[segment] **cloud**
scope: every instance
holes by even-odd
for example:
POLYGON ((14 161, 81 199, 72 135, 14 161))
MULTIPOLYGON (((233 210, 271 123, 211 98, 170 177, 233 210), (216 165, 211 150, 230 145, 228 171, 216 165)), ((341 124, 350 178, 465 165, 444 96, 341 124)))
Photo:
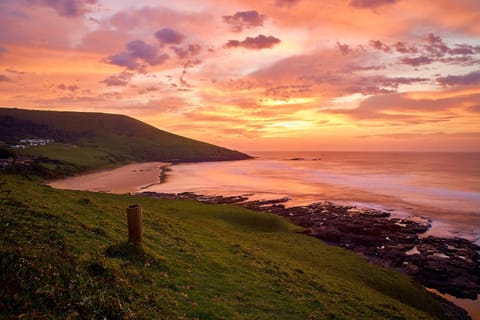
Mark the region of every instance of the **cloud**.
POLYGON ((442 57, 450 51, 449 47, 444 43, 440 36, 438 36, 432 33, 429 33, 426 38, 426 43, 424 46, 426 50, 431 56, 436 57, 442 57))
POLYGON ((190 57, 196 56, 200 53, 202 48, 199 44, 189 44, 188 46, 182 47, 178 47, 174 46, 170 47, 172 49, 179 59, 184 59, 190 57))
POLYGON ((183 34, 172 29, 168 28, 163 28, 155 33, 155 36, 159 41, 161 45, 168 44, 178 44, 182 43, 185 37, 183 34))
POLYGON ((353 7, 358 8, 375 8, 380 6, 389 4, 393 4, 397 2, 397 0, 351 0, 349 4, 353 7))
POLYGON ((338 42, 336 42, 336 44, 338 48, 343 55, 346 55, 353 52, 353 49, 347 44, 342 44, 338 42))
POLYGON ((79 89, 79 86, 77 85, 66 85, 62 83, 62 84, 57 85, 56 88, 61 90, 64 91, 69 91, 74 92, 79 89))
POLYGON ((439 83, 444 86, 468 85, 476 85, 480 84, 480 71, 475 71, 468 74, 455 76, 454 75, 450 75, 446 77, 443 77, 437 78, 438 83, 439 83))
POLYGON ((465 44, 456 44, 455 47, 450 49, 449 52, 450 53, 454 55, 472 55, 476 53, 480 53, 480 47, 475 47, 471 45, 465 44))
POLYGON ((370 40, 369 45, 378 50, 380 50, 384 52, 389 53, 391 52, 391 47, 378 40, 370 40))
POLYGON ((329 110, 326 112, 337 114, 343 114, 357 120, 370 121, 386 121, 385 124, 418 124, 444 122, 449 121, 459 116, 466 105, 471 105, 480 98, 480 94, 463 95, 443 98, 436 96, 420 97, 416 96, 412 96, 408 93, 391 93, 369 97, 361 102, 357 108, 346 110, 329 110))
POLYGON ((166 53, 158 53, 158 48, 148 44, 141 40, 135 40, 127 43, 126 47, 127 51, 124 51, 113 55, 107 58, 106 62, 116 65, 124 67, 128 69, 133 70, 144 71, 146 66, 141 62, 144 62, 152 66, 163 64, 169 57, 166 53))
POLYGON ((231 26, 232 31, 236 32, 240 32, 244 29, 251 28, 259 26, 263 26, 264 18, 265 20, 265 15, 260 15, 257 11, 251 10, 253 11, 241 11, 237 12, 233 15, 229 16, 223 16, 223 21, 231 26))
POLYGON ((419 66, 429 64, 435 61, 434 60, 434 59, 428 56, 417 56, 419 57, 414 57, 412 58, 408 57, 400 58, 399 61, 402 65, 403 64, 414 66, 419 66))
POLYGON ((132 78, 133 74, 128 72, 122 72, 122 73, 114 75, 112 75, 101 81, 100 82, 105 84, 108 86, 126 86, 128 85, 131 78, 132 78))
POLYGON ((4 53, 8 51, 7 49, 1 46, 0 47, 0 54, 4 53))
POLYGON ((244 38, 246 39, 242 41, 236 40, 229 40, 225 45, 226 48, 233 48, 242 47, 247 49, 258 50, 264 49, 271 48, 280 43, 282 41, 276 37, 270 36, 266 36, 262 34, 255 37, 250 37, 244 38))
POLYGON ((11 80, 6 76, 1 74, 0 74, 0 82, 7 82, 11 80))
POLYGON ((286 99, 297 96, 301 96, 308 93, 312 91, 312 84, 294 84, 292 85, 283 85, 272 87, 267 88, 265 91, 265 96, 278 98, 279 97, 286 99))
POLYGON ((34 5, 46 6, 54 9, 60 16, 71 17, 77 17, 85 14, 91 11, 91 6, 96 4, 99 0, 27 0, 27 4, 34 5))
POLYGON ((124 67, 131 70, 136 70, 141 68, 141 66, 131 54, 132 53, 126 52, 120 52, 122 53, 115 54, 111 56, 106 60, 108 63, 124 67))
POLYGON ((294 5, 300 2, 300 0, 277 0, 275 4, 276 6, 281 7, 285 7, 283 6, 289 7, 294 5))
POLYGON ((418 49, 417 48, 413 46, 408 44, 409 43, 399 41, 392 45, 396 50, 399 53, 404 53, 402 54, 411 53, 415 54, 418 53, 418 49))
POLYGON ((169 57, 165 54, 158 54, 158 50, 157 48, 146 43, 140 40, 130 41, 126 46, 131 55, 135 59, 140 59, 146 62, 150 65, 154 66, 155 65, 161 64, 169 57))

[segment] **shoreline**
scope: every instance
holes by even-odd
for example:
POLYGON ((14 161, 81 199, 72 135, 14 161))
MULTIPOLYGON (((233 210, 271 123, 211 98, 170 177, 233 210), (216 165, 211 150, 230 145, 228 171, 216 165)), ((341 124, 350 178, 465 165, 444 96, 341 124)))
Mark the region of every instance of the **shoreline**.
POLYGON ((166 172, 171 163, 161 162, 145 162, 143 163, 134 163, 118 166, 113 168, 101 169, 71 177, 56 180, 46 181, 45 184, 51 187, 59 189, 76 190, 99 192, 104 192, 117 194, 132 193, 138 192, 153 185, 166 181, 166 172), (152 171, 157 171, 153 176, 152 171))

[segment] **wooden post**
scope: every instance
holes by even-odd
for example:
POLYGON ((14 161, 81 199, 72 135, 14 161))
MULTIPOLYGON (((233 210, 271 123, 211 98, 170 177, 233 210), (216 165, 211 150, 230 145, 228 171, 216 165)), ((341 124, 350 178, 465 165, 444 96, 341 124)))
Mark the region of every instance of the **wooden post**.
POLYGON ((130 241, 136 244, 141 244, 143 240, 143 236, 142 213, 142 209, 140 205, 130 205, 127 209, 128 236, 130 241))

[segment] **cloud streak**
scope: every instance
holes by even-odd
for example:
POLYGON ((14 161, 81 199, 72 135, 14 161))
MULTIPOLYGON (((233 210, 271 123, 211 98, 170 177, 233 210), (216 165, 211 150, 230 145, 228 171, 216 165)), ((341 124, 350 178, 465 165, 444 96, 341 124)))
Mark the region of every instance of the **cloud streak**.
POLYGON ((27 3, 31 5, 44 6, 49 7, 55 10, 60 16, 69 17, 71 18, 80 16, 93 10, 92 6, 97 4, 98 0, 27 0, 27 3))
POLYGON ((237 40, 230 40, 225 44, 224 48, 236 48, 241 47, 246 49, 255 50, 269 49, 274 47, 276 45, 280 44, 281 40, 273 36, 266 36, 262 34, 255 37, 248 37, 241 41, 237 40))

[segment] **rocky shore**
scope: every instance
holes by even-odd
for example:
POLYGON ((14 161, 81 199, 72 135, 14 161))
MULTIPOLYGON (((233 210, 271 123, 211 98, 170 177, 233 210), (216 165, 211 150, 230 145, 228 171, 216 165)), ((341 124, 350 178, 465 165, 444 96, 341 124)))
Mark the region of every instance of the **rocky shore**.
MULTIPOLYGON (((466 239, 456 238, 442 238, 430 236, 422 236, 431 226, 431 222, 428 218, 416 216, 405 218, 395 218, 388 212, 373 209, 339 205, 328 202, 319 202, 304 206, 288 207, 284 205, 288 198, 249 201, 246 196, 205 196, 187 192, 175 194, 167 193, 144 192, 138 195, 164 199, 189 199, 211 204, 236 204, 255 211, 267 212, 288 218, 294 223, 304 228, 302 233, 319 238, 329 243, 350 249, 363 255, 372 262, 399 270, 411 276, 426 287, 461 298, 475 299, 480 292, 480 247, 466 239)), ((469 319, 462 316, 458 313, 458 319, 469 319)))

